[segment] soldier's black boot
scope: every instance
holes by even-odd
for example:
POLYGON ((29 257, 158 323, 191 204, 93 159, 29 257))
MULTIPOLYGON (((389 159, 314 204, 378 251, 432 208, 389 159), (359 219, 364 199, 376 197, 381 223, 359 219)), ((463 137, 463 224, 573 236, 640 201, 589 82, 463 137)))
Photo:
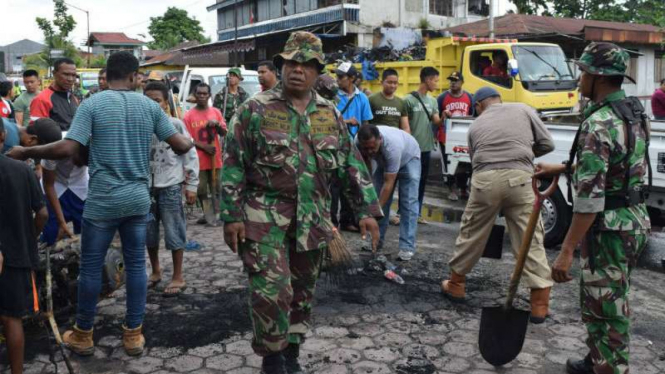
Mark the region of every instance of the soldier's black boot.
POLYGON ((304 370, 303 370, 298 361, 299 356, 299 352, 300 344, 294 344, 290 343, 284 351, 285 363, 286 370, 288 374, 305 374, 304 370))
POLYGON ((285 360, 282 351, 268 356, 263 357, 261 374, 287 374, 285 367, 285 360))
POLYGON ((584 359, 580 360, 576 360, 568 359, 566 364, 567 374, 594 374, 593 363, 591 359, 590 354, 587 354, 584 359))

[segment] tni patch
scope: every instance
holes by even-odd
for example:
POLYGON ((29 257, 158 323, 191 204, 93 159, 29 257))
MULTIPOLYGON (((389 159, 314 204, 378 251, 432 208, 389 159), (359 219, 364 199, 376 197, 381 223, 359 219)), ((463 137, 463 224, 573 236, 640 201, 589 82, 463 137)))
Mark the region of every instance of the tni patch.
POLYGON ((283 132, 290 132, 291 128, 291 125, 289 121, 288 113, 282 111, 274 110, 269 110, 265 112, 262 129, 283 132))

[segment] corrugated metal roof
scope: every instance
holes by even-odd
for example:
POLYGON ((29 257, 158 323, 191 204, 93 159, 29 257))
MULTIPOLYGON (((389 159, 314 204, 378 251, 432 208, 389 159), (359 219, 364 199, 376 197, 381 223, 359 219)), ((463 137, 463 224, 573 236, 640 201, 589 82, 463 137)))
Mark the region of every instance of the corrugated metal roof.
MULTIPOLYGON (((577 35, 584 35, 586 27, 601 29, 633 32, 630 34, 639 33, 650 33, 663 34, 664 29, 650 25, 602 21, 578 19, 517 14, 509 14, 504 16, 495 18, 495 35, 498 37, 516 37, 530 35, 545 35, 554 34, 577 35)), ((488 36, 489 32, 489 27, 487 19, 475 22, 461 25, 445 29, 445 31, 449 31, 454 34, 461 34, 467 36, 488 36)))

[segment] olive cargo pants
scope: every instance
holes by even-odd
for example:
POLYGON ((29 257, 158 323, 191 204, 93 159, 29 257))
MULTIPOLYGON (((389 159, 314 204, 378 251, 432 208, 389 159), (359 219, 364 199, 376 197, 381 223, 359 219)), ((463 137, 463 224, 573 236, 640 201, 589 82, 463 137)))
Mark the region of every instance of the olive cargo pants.
MULTIPOLYGON (((485 247, 495 220, 500 211, 504 214, 513 252, 517 254, 532 210, 535 198, 531 185, 532 173, 520 170, 499 169, 474 173, 471 182, 471 193, 463 215, 459 234, 456 243, 456 249, 449 264, 453 272, 462 275, 469 273, 481 257, 485 247)), ((550 268, 546 256, 543 243, 544 233, 542 222, 538 222, 526 262, 523 277, 523 282, 528 288, 537 289, 547 288, 553 285, 550 268)))

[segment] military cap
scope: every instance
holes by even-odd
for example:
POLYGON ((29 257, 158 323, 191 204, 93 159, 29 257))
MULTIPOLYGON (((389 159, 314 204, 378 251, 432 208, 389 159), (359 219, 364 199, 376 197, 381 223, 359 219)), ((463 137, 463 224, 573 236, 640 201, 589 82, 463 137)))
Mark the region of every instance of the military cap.
POLYGON ((244 80, 243 75, 242 77, 241 71, 238 67, 229 69, 228 74, 233 74, 237 76, 241 81, 244 80))
POLYGON ((336 98, 339 88, 336 80, 327 74, 321 74, 317 79, 314 86, 314 90, 321 96, 328 100, 333 100, 336 98))
POLYGON ((273 62, 278 69, 281 69, 284 60, 289 60, 301 63, 305 63, 312 60, 317 61, 319 72, 322 71, 325 65, 323 49, 321 40, 312 33, 304 31, 297 31, 292 33, 287 41, 283 52, 274 56, 273 62))
POLYGON ((584 50, 582 55, 579 60, 575 61, 581 70, 593 75, 608 76, 623 76, 629 79, 635 83, 633 78, 625 74, 630 56, 626 50, 614 44, 603 42, 597 43, 595 42, 588 45, 584 50))

